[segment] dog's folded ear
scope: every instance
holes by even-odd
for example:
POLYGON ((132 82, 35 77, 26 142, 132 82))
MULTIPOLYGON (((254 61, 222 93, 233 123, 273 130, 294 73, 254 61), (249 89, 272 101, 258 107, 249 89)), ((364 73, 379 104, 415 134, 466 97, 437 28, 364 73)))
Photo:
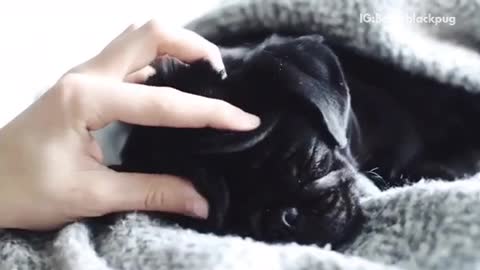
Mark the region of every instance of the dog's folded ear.
POLYGON ((342 148, 347 145, 347 128, 350 111, 350 97, 348 87, 339 61, 333 52, 322 42, 323 38, 318 35, 312 35, 296 38, 286 38, 274 37, 267 41, 261 49, 251 54, 246 62, 248 67, 244 67, 246 73, 248 69, 258 77, 260 72, 266 80, 277 81, 272 85, 278 85, 300 100, 299 104, 307 107, 317 118, 328 130, 332 145, 342 148))
MULTIPOLYGON (((242 68, 229 70, 233 73, 227 80, 222 80, 221 75, 214 71, 207 61, 201 60, 187 65, 170 57, 154 63, 156 74, 148 79, 145 84, 155 86, 169 86, 193 94, 224 100, 251 113, 257 114, 261 119, 261 125, 256 129, 250 131, 238 132, 206 128, 202 129, 196 129, 186 128, 182 129, 154 128, 143 127, 144 131, 149 129, 148 136, 156 138, 158 143, 167 142, 163 145, 157 145, 165 151, 173 151, 185 153, 204 155, 213 154, 221 154, 239 152, 249 149, 267 137, 277 124, 283 113, 277 109, 273 111, 271 103, 267 103, 267 99, 271 98, 267 92, 256 91, 258 87, 246 87, 245 81, 253 78, 244 78, 242 68)), ((243 61, 242 57, 227 60, 229 65, 233 61, 243 61)), ((131 137, 144 135, 137 131, 131 137)))
POLYGON ((323 38, 317 34, 294 38, 274 36, 254 46, 234 48, 235 53, 224 53, 224 59, 229 77, 223 81, 220 75, 214 71, 206 61, 199 61, 188 65, 172 59, 164 59, 156 64, 157 74, 149 79, 145 84, 157 86, 170 86, 191 93, 224 100, 245 110, 260 116, 262 123, 260 127, 252 131, 239 133, 211 129, 174 131, 178 144, 171 142, 165 147, 205 154, 236 152, 246 150, 264 139, 273 129, 283 114, 299 109, 309 117, 314 125, 322 125, 317 129, 325 133, 325 139, 330 146, 344 148, 347 144, 347 127, 350 109, 350 96, 340 64, 334 53, 323 42, 323 38))

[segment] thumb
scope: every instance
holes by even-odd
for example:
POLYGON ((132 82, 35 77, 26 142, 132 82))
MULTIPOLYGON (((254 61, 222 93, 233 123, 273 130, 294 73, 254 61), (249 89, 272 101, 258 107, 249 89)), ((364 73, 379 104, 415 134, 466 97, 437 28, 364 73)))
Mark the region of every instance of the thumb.
POLYGON ((192 184, 186 180, 179 177, 168 175, 151 174, 129 173, 122 173, 111 171, 105 171, 105 176, 98 178, 92 178, 98 180, 91 186, 95 186, 97 191, 104 190, 99 195, 103 210, 108 213, 112 212, 131 211, 158 211, 181 214, 201 218, 208 218, 208 203, 201 195, 197 193, 192 184))

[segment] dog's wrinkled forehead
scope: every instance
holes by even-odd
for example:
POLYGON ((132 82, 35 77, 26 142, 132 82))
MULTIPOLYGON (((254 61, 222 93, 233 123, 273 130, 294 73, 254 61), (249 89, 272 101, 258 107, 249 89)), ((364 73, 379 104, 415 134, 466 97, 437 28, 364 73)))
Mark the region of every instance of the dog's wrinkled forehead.
MULTIPOLYGON (((347 143, 346 132, 350 106, 348 89, 338 60, 333 52, 324 44, 321 36, 317 35, 294 38, 274 36, 262 42, 233 48, 222 48, 222 54, 228 75, 227 79, 223 80, 217 73, 212 70, 207 62, 201 61, 188 65, 173 60, 163 61, 157 67, 157 75, 149 79, 146 84, 171 86, 187 92, 225 100, 245 110, 260 116, 262 120, 262 124, 260 128, 254 131, 233 135, 224 131, 193 131, 197 138, 208 137, 211 143, 213 137, 229 138, 231 147, 224 147, 232 150, 241 148, 234 146, 243 145, 249 140, 253 146, 256 141, 260 141, 278 118, 279 114, 294 110, 301 111, 319 130, 326 131, 325 140, 332 147, 345 147, 347 143)), ((200 139, 188 147, 205 149, 215 146, 200 139)))
POLYGON ((333 52, 324 44, 321 36, 312 35, 295 38, 283 38, 274 36, 266 41, 255 50, 249 53, 246 58, 245 73, 251 72, 258 75, 263 73, 264 77, 276 81, 280 88, 289 95, 300 100, 302 105, 314 114, 313 121, 323 122, 332 137, 331 143, 340 147, 345 147, 347 143, 346 133, 350 106, 350 99, 347 86, 339 61, 333 52))

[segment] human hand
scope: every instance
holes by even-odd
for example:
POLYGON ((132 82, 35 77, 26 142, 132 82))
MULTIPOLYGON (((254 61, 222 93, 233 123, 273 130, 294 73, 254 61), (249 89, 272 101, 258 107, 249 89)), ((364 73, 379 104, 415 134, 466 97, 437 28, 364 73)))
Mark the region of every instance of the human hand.
POLYGON ((218 48, 189 30, 168 28, 151 21, 139 28, 129 27, 96 56, 66 73, 57 83, 38 100, 12 121, 0 130, 0 227, 39 230, 52 229, 81 218, 100 216, 111 212, 137 210, 173 212, 204 218, 209 214, 206 200, 197 193, 189 182, 176 176, 115 172, 102 164, 102 152, 91 132, 102 128, 115 120, 141 125, 200 128, 209 127, 242 131, 256 128, 259 124, 259 119, 223 101, 197 96, 166 87, 154 87, 131 83, 144 80, 152 68, 147 65, 158 57, 166 54, 188 63, 202 58, 208 59, 217 70, 223 70, 223 65, 218 48))

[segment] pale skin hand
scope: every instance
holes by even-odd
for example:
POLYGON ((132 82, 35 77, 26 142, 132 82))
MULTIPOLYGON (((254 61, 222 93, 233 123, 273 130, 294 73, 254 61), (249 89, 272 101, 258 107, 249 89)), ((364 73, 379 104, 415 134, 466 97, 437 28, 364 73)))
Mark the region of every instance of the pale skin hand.
POLYGON ((111 212, 135 210, 174 212, 203 218, 208 215, 208 206, 204 198, 197 193, 189 182, 176 176, 123 173, 114 172, 102 164, 102 153, 90 132, 99 129, 116 120, 143 125, 179 127, 209 127, 242 131, 254 129, 259 125, 259 119, 225 102, 188 94, 175 89, 163 87, 152 87, 131 83, 142 81, 152 69, 147 65, 159 56, 169 55, 186 62, 207 58, 215 68, 221 69, 223 65, 218 48, 199 36, 184 29, 166 28, 152 21, 139 28, 129 27, 106 47, 99 55, 67 72, 50 90, 15 119, 0 130, 0 228, 14 228, 38 230, 51 229, 82 218, 100 216, 111 212))

